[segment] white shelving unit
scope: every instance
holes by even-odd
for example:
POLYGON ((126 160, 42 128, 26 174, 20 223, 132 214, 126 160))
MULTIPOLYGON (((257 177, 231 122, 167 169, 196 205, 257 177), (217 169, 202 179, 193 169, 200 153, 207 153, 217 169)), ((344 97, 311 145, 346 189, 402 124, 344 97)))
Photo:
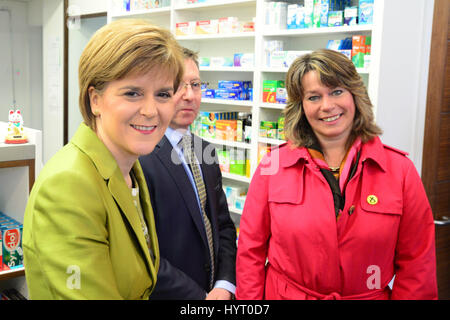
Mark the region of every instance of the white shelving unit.
MULTIPOLYGON (((254 68, 224 67, 200 67, 202 80, 208 82, 213 89, 218 80, 230 80, 253 81, 253 101, 236 101, 213 99, 202 99, 201 111, 238 111, 251 112, 253 128, 250 144, 242 143, 231 143, 227 141, 207 140, 215 144, 247 149, 250 155, 251 175, 257 170, 258 144, 280 145, 283 141, 275 139, 259 138, 259 121, 276 121, 281 114, 286 104, 262 103, 262 80, 284 80, 288 68, 270 68, 264 65, 263 53, 264 40, 284 40, 284 50, 313 50, 326 47, 328 40, 341 39, 355 35, 368 35, 372 36, 371 64, 369 69, 358 70, 367 86, 371 98, 375 103, 378 95, 378 81, 380 54, 380 43, 383 8, 385 0, 375 0, 374 9, 374 24, 350 26, 301 29, 283 29, 265 28, 264 23, 264 0, 234 0, 222 1, 216 0, 195 4, 186 4, 186 0, 173 0, 170 7, 135 13, 122 13, 112 12, 111 5, 108 14, 108 21, 121 18, 135 17, 144 18, 169 29, 175 35, 176 23, 183 22, 216 19, 224 17, 236 17, 241 21, 255 21, 255 31, 242 33, 176 36, 180 44, 198 52, 203 57, 232 56, 236 53, 254 53, 254 68)), ((224 179, 239 183, 248 184, 252 178, 223 173, 224 179)), ((358 0, 352 0, 352 5, 358 5, 358 0)))

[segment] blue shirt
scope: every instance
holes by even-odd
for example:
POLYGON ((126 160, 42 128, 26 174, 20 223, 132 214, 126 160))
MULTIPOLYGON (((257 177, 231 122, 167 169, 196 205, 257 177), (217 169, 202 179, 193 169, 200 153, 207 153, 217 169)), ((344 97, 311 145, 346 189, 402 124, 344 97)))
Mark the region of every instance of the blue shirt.
MULTIPOLYGON (((174 154, 172 154, 172 161, 177 161, 181 162, 196 195, 197 202, 201 213, 201 206, 194 178, 190 169, 184 157, 182 148, 179 144, 184 134, 190 134, 190 131, 183 132, 179 130, 175 130, 169 127, 168 127, 165 133, 166 138, 168 139, 172 146, 178 156, 176 160, 174 154)), ((234 294, 236 288, 233 284, 228 281, 224 280, 217 280, 214 285, 214 288, 220 288, 225 289, 234 294)), ((201 168, 197 163, 200 172, 203 179, 201 168)), ((203 222, 203 216, 202 219, 203 222)))

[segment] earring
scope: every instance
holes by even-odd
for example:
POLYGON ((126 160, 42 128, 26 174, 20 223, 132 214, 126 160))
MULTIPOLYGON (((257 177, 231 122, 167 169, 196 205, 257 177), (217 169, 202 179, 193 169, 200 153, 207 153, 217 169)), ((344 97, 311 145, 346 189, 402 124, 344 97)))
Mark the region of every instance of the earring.
POLYGON ((99 117, 99 113, 100 114, 98 110, 93 110, 93 115, 97 117, 98 115, 99 117))

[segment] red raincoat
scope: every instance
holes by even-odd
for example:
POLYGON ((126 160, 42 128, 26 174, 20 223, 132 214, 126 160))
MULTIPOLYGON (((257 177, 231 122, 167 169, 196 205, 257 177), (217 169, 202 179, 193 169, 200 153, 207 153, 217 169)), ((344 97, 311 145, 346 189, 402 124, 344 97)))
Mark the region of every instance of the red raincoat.
POLYGON ((237 259, 237 281, 236 298, 241 299, 437 299, 434 226, 431 209, 420 178, 412 162, 402 152, 383 145, 378 137, 362 145, 361 155, 356 173, 348 182, 345 192, 345 208, 337 221, 330 187, 305 148, 291 149, 290 144, 285 144, 274 150, 261 162, 251 182, 240 225, 237 259), (392 291, 388 285, 395 274, 392 291))

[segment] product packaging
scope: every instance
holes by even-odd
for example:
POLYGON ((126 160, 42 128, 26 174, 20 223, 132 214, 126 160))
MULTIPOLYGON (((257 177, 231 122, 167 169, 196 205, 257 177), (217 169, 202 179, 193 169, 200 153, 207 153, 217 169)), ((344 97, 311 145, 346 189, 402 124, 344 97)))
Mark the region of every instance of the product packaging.
POLYGON ((218 32, 221 33, 226 34, 239 32, 239 22, 237 17, 223 17, 225 18, 220 18, 218 21, 218 32))
POLYGON ((218 19, 210 19, 212 20, 207 20, 197 21, 196 24, 196 34, 217 34, 218 32, 218 19))
POLYGON ((216 139, 223 140, 232 141, 236 141, 237 124, 237 120, 216 120, 215 126, 216 130, 216 139))
POLYGON ((333 27, 342 26, 344 22, 343 17, 343 11, 331 11, 329 12, 328 21, 328 25, 329 27, 333 27))
POLYGON ((283 80, 264 80, 263 83, 263 102, 272 103, 276 103, 276 92, 277 88, 285 88, 285 84, 283 80))
POLYGON ((365 40, 366 42, 365 36, 361 35, 354 35, 352 38, 352 60, 356 68, 364 68, 364 58, 366 51, 365 40))
POLYGON ((346 7, 344 11, 344 25, 352 26, 353 25, 357 25, 358 11, 358 7, 346 7))
POLYGON ((10 217, 0 212, 0 217, 2 218, 2 222, 0 222, 0 236, 1 250, 0 269, 12 269, 24 266, 23 265, 23 252, 22 247, 23 225, 17 221, 10 217))
POLYGON ((374 0, 359 0, 359 24, 373 24, 373 12, 374 0))
POLYGON ((195 34, 196 26, 196 22, 194 21, 190 21, 188 22, 184 22, 176 23, 176 35, 179 36, 184 36, 191 35, 195 34))
POLYGON ((237 53, 235 54, 234 55, 234 63, 233 63, 235 67, 242 67, 249 68, 254 67, 254 54, 252 53, 244 53, 246 54, 241 53, 237 53))
POLYGON ((210 66, 213 67, 229 67, 233 66, 233 59, 230 57, 211 57, 210 62, 210 66))

